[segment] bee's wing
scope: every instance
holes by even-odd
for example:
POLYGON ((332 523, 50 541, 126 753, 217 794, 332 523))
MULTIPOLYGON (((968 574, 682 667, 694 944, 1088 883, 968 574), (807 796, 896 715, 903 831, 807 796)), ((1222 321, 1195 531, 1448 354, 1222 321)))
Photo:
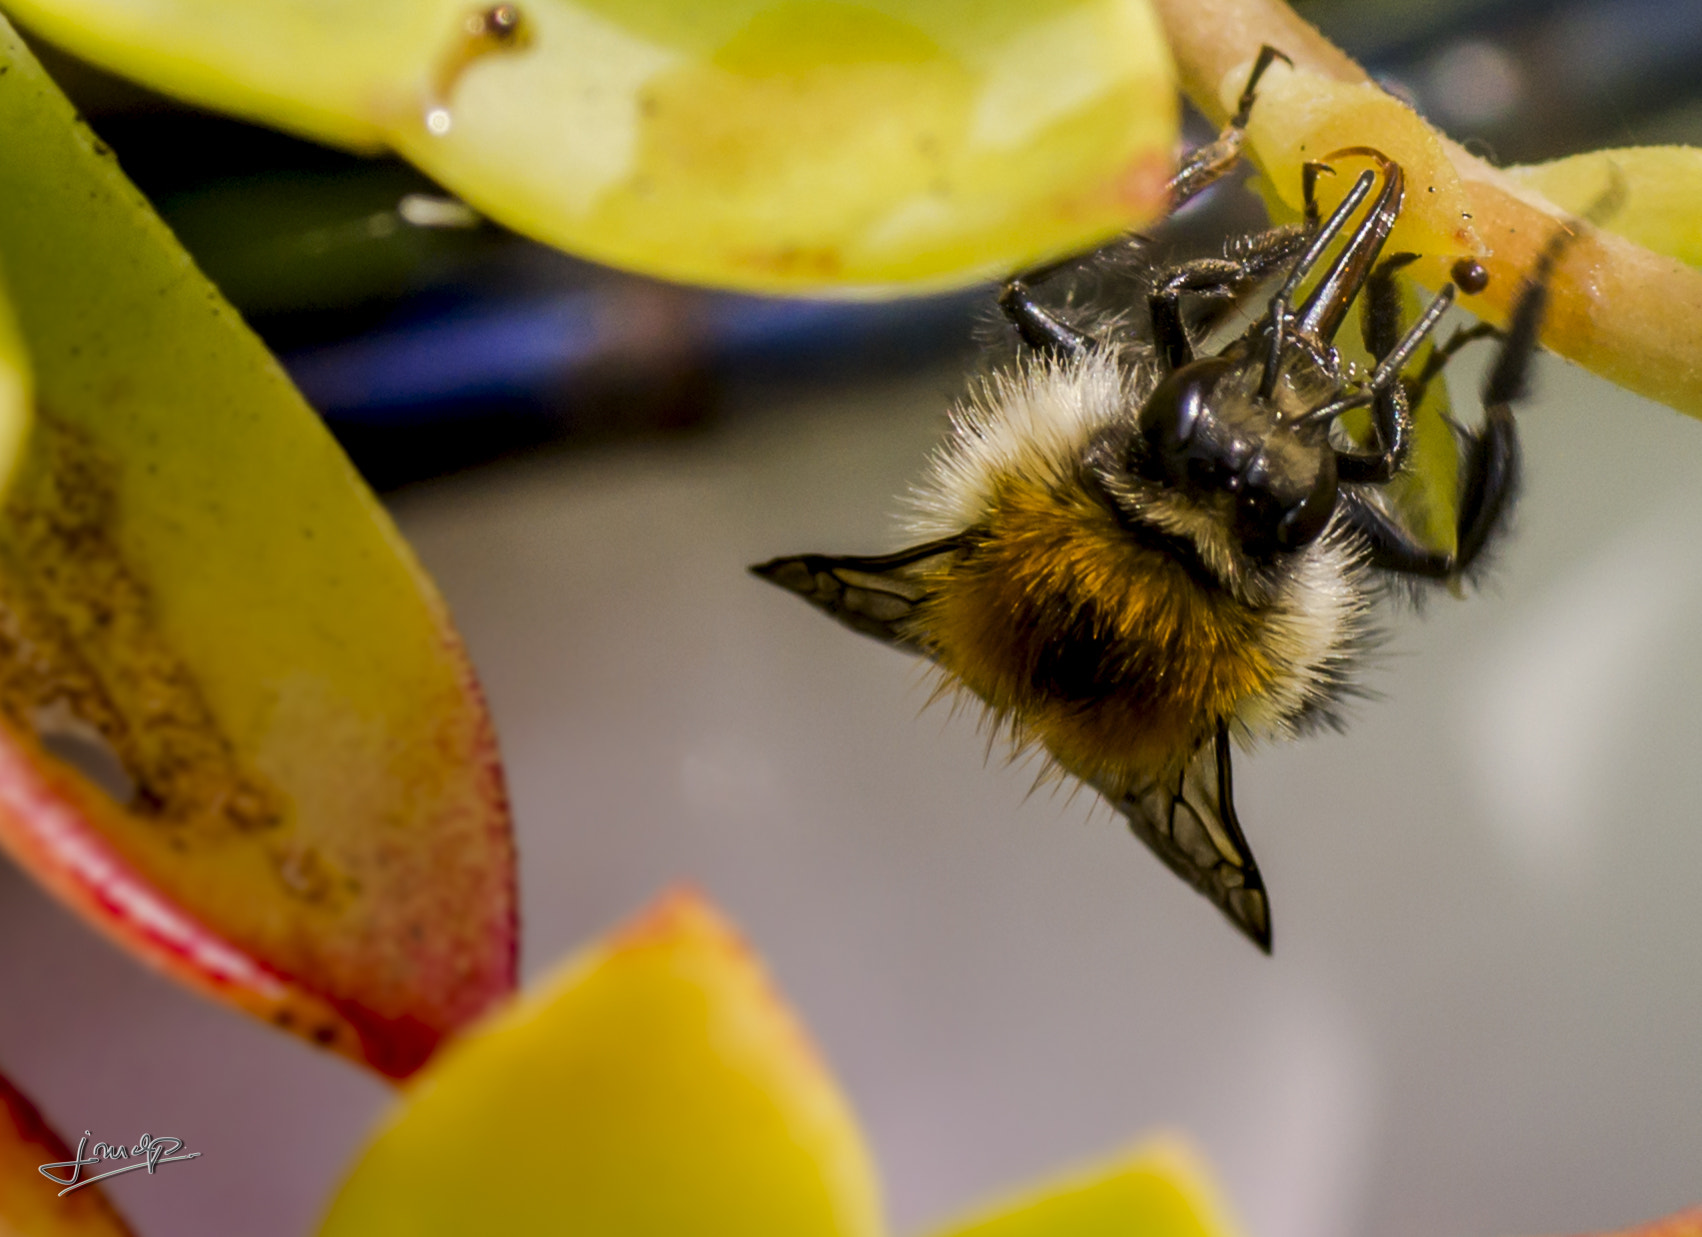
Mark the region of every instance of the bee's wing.
MULTIPOLYGON (((1267 954, 1271 946, 1269 906, 1262 879, 1235 814, 1232 798, 1229 738, 1221 723, 1214 739, 1203 744, 1179 777, 1167 783, 1155 782, 1120 795, 1105 793, 1109 802, 1128 818, 1131 828, 1173 871, 1211 900, 1267 954)), ((779 558, 750 568, 758 575, 801 596, 851 628, 905 650, 927 655, 913 620, 928 591, 923 569, 940 556, 962 553, 961 539, 949 538, 883 556, 833 556, 809 554, 779 558)))
POLYGON ((1266 954, 1271 950, 1270 905, 1259 870, 1236 816, 1232 798, 1230 742, 1226 727, 1220 723, 1215 738, 1204 743, 1181 775, 1165 784, 1153 783, 1107 799, 1128 818, 1131 829, 1173 871, 1220 908, 1266 954))
POLYGON ((961 543, 954 537, 879 556, 835 556, 808 554, 778 558, 749 569, 755 574, 801 596, 852 629, 911 652, 927 653, 916 637, 913 617, 928 592, 922 568, 934 559, 961 551, 961 543))

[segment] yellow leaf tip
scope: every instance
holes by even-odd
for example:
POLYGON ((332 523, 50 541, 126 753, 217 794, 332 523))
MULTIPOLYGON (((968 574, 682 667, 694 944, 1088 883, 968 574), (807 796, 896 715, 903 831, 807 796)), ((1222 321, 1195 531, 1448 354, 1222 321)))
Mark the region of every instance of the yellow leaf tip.
POLYGON ((747 948, 731 922, 696 885, 683 882, 667 888, 627 921, 611 930, 606 939, 612 949, 640 948, 692 938, 717 939, 735 943, 741 948, 747 948))

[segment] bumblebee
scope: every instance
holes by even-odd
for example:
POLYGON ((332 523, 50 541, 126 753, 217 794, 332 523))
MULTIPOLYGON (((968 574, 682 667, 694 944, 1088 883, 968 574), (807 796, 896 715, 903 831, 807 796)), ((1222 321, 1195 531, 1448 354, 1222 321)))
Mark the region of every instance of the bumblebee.
MULTIPOLYGON (((935 662, 947 685, 978 698, 1018 749, 1040 748, 1054 769, 1096 789, 1160 858, 1268 954, 1272 941, 1269 895, 1232 803, 1231 744, 1296 735, 1337 720, 1371 636, 1370 615, 1382 585, 1401 577, 1452 584, 1465 577, 1505 521, 1517 490, 1520 456, 1512 405, 1523 392, 1552 272, 1569 232, 1558 232, 1525 282, 1505 332, 1462 331, 1406 372, 1456 294, 1450 283, 1404 331, 1396 272, 1415 255, 1381 253, 1404 202, 1403 169, 1373 149, 1352 147, 1304 168, 1304 221, 1232 240, 1222 256, 1147 267, 1137 281, 1147 314, 1140 330, 1117 318, 1091 329, 1040 303, 1032 289, 1059 268, 1009 280, 998 299, 1017 350, 959 409, 918 493, 911 546, 883 556, 790 555, 751 568, 858 631, 935 662), (1423 390, 1462 344, 1492 333, 1502 340, 1482 392, 1484 419, 1476 430, 1455 425, 1459 475, 1456 550, 1430 550, 1381 491, 1403 471, 1423 390), (1350 157, 1371 163, 1326 219, 1315 201, 1316 178, 1350 157), (1358 301, 1370 372, 1345 365, 1331 343, 1358 301), (1230 326, 1232 313, 1275 285, 1261 317, 1214 352, 1203 345, 1230 326), (1352 442, 1337 421, 1369 406, 1371 440, 1352 442)), ((1263 50, 1232 120, 1217 140, 1191 154, 1171 183, 1179 207, 1236 164, 1260 76, 1278 52, 1263 50)), ((1485 285, 1481 266, 1457 263, 1453 282, 1471 293, 1485 285)))

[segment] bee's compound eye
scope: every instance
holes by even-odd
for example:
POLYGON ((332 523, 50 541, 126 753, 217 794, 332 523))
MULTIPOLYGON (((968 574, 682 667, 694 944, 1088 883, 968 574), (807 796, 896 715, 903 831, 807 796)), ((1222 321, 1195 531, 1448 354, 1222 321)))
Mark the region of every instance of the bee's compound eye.
POLYGON ((1213 426, 1209 400, 1214 386, 1230 366, 1224 359, 1213 357, 1195 361, 1173 371, 1159 383, 1141 410, 1139 424, 1144 446, 1139 471, 1150 479, 1180 484, 1203 462, 1218 466, 1220 449, 1213 426))

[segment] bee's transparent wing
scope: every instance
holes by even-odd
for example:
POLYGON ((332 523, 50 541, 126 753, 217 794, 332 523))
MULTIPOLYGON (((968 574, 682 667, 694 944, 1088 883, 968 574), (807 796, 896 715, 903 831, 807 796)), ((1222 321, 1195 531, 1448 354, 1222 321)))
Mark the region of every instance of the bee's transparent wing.
POLYGON ((778 558, 750 568, 753 573, 799 595, 854 630, 914 653, 927 653, 916 635, 915 612, 928 593, 923 570, 932 560, 961 551, 961 543, 954 537, 879 556, 836 556, 809 554, 778 558))
POLYGON ((1132 831, 1173 871, 1221 909, 1265 953, 1271 952, 1270 904, 1258 867, 1236 816, 1232 796, 1230 740, 1225 726, 1220 723, 1215 737, 1202 745, 1181 775, 1165 784, 1155 782, 1118 796, 1105 796, 1128 819, 1132 831))

